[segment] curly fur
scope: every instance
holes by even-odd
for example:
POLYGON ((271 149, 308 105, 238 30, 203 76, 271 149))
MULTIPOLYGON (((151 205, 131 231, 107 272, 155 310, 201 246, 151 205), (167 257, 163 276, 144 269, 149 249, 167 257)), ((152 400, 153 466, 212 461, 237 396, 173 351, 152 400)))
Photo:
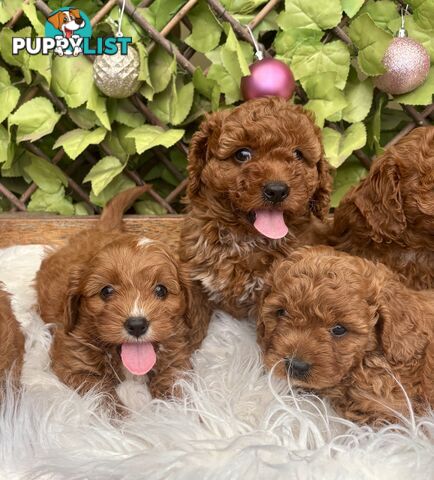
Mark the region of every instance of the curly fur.
POLYGON ((124 328, 124 323, 128 317, 137 315, 138 309, 150 324, 148 331, 138 341, 151 341, 157 350, 157 362, 153 370, 148 374, 150 390, 153 396, 161 397, 169 394, 176 376, 189 367, 190 348, 188 344, 189 329, 187 308, 190 301, 188 277, 167 247, 159 242, 152 241, 144 242, 142 238, 122 231, 122 212, 139 196, 145 191, 147 187, 138 187, 119 194, 104 211, 96 229, 85 230, 70 240, 67 245, 44 258, 36 277, 36 286, 39 311, 43 320, 56 325, 51 355, 52 369, 63 382, 83 393, 97 387, 110 394, 119 403, 114 389, 125 376, 120 359, 119 350, 122 343, 136 341, 124 328), (113 285, 116 293, 107 300, 101 299, 100 292, 105 285, 113 285), (164 284, 169 292, 165 299, 155 297, 154 289, 157 284, 164 284))
MULTIPOLYGON (((2 289, 2 285, 0 282, 0 380, 4 380, 12 368, 13 370, 12 375, 15 379, 19 377, 22 365, 24 350, 24 338, 12 310, 9 295, 2 289)), ((2 392, 0 390, 0 397, 2 392)))
POLYGON ((434 127, 422 127, 414 130, 395 145, 387 150, 374 163, 368 176, 349 192, 335 211, 332 237, 330 244, 341 250, 371 259, 377 259, 402 275, 401 279, 410 286, 417 289, 434 288, 434 127))
POLYGON ((187 194, 188 210, 182 233, 180 259, 187 264, 195 283, 195 304, 197 323, 207 329, 211 308, 222 308, 238 318, 251 316, 263 283, 263 277, 274 258, 287 255, 296 245, 315 243, 316 236, 324 227, 323 220, 328 211, 331 180, 321 141, 320 130, 314 123, 310 113, 277 97, 269 97, 249 101, 231 110, 221 111, 208 116, 193 137, 189 153, 189 181, 187 194), (291 188, 288 197, 275 208, 282 210, 289 233, 281 240, 272 240, 261 235, 252 225, 248 215, 256 209, 271 208, 263 198, 261 189, 269 181, 282 181, 291 188), (234 159, 235 151, 248 147, 253 153, 252 159, 241 164, 234 159), (297 158, 296 150, 301 151, 304 158, 297 158))
POLYGON ((329 247, 311 247, 296 251, 286 260, 277 261, 266 281, 257 324, 258 341, 262 349, 266 366, 280 377, 291 375, 285 366, 285 359, 297 358, 312 365, 304 378, 295 376, 291 380, 297 386, 313 390, 329 398, 340 413, 348 419, 364 423, 376 423, 388 420, 396 423, 396 415, 408 415, 410 400, 416 412, 423 413, 429 405, 434 406, 434 290, 415 291, 402 284, 398 276, 383 265, 336 251, 329 247), (342 337, 333 336, 330 329, 339 324, 348 330, 342 337))

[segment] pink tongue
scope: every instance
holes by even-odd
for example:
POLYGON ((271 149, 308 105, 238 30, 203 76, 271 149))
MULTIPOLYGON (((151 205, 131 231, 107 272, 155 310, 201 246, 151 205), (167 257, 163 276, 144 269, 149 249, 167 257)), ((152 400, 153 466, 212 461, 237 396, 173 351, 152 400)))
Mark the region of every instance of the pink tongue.
POLYGON ((144 375, 150 371, 156 362, 156 355, 152 343, 147 342, 145 343, 124 343, 121 347, 121 357, 123 364, 127 369, 130 372, 135 375, 144 375))
POLYGON ((73 31, 65 28, 65 33, 67 38, 69 39, 72 35, 73 32, 71 32, 73 31))
POLYGON ((284 237, 288 233, 288 229, 284 221, 283 212, 276 210, 268 210, 265 209, 261 210, 255 210, 256 218, 254 223, 254 227, 262 234, 267 237, 273 239, 279 239, 284 237))

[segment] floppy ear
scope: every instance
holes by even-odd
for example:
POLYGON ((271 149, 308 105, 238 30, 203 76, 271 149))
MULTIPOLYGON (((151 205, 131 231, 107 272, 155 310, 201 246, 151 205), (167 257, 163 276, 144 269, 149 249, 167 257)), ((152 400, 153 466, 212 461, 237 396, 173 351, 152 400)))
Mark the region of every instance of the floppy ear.
POLYGON ((70 9, 69 12, 73 15, 75 19, 81 18, 80 11, 77 9, 70 9))
POLYGON ((354 191, 354 202, 357 207, 371 228, 374 234, 374 240, 380 241, 384 238, 393 240, 397 240, 406 228, 406 218, 404 213, 400 188, 400 174, 399 169, 393 158, 386 153, 383 157, 379 158, 374 164, 370 173, 361 186, 354 191))
POLYGON ((189 147, 188 164, 189 182, 187 188, 187 195, 190 199, 199 194, 201 186, 201 173, 208 159, 209 151, 209 142, 212 136, 217 137, 220 135, 221 128, 224 119, 229 113, 229 111, 221 111, 209 114, 201 124, 198 131, 193 136, 189 147))
POLYGON ((63 322, 65 333, 70 333, 74 329, 77 324, 79 315, 80 295, 80 281, 82 273, 79 269, 74 269, 71 273, 67 290, 65 296, 64 303, 63 318, 63 322))
POLYGON ((330 196, 332 188, 332 178, 330 172, 330 167, 323 154, 317 164, 318 174, 318 185, 309 203, 309 207, 312 213, 318 218, 322 220, 327 216, 330 206, 330 196))
POLYGON ((411 365, 424 350, 428 341, 425 333, 420 331, 418 323, 426 314, 423 303, 418 300, 418 293, 409 289, 399 282, 398 278, 393 279, 390 271, 384 277, 381 272, 387 267, 376 265, 380 270, 380 281, 373 276, 372 281, 377 291, 373 302, 377 310, 378 318, 376 325, 377 340, 382 349, 385 356, 389 361, 401 363, 405 362, 411 365))
POLYGON ((48 17, 48 22, 52 24, 56 29, 60 30, 60 28, 62 24, 63 16, 62 12, 57 12, 57 13, 52 15, 48 17))

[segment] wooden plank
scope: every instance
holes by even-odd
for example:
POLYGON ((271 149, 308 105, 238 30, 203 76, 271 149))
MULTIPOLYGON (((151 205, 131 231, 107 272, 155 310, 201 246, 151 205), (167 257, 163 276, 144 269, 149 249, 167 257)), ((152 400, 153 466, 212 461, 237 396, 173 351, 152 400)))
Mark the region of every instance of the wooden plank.
MULTIPOLYGON (((16 213, 14 214, 0 214, 0 248, 16 245, 39 244, 62 245, 68 238, 82 230, 95 227, 98 216, 84 216, 66 217, 50 215, 37 215, 25 213, 16 213)), ((179 241, 180 230, 183 219, 182 215, 153 216, 125 215, 124 220, 127 231, 141 234, 150 238, 162 241, 173 248, 177 248, 179 241)))

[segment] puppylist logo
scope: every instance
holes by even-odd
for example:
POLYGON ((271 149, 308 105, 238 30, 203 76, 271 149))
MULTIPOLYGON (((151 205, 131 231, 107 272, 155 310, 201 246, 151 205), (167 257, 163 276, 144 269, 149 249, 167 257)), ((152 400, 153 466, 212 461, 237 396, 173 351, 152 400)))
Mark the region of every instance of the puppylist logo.
POLYGON ((92 27, 88 16, 82 11, 76 8, 70 7, 63 7, 52 12, 45 25, 45 36, 33 38, 29 37, 14 37, 12 40, 12 54, 17 55, 23 50, 27 51, 30 55, 35 55, 39 54, 46 55, 53 52, 60 56, 77 56, 81 54, 88 55, 115 55, 119 50, 121 55, 127 55, 128 51, 128 46, 132 41, 132 37, 123 37, 119 31, 117 37, 95 37, 96 43, 91 47, 92 27))

